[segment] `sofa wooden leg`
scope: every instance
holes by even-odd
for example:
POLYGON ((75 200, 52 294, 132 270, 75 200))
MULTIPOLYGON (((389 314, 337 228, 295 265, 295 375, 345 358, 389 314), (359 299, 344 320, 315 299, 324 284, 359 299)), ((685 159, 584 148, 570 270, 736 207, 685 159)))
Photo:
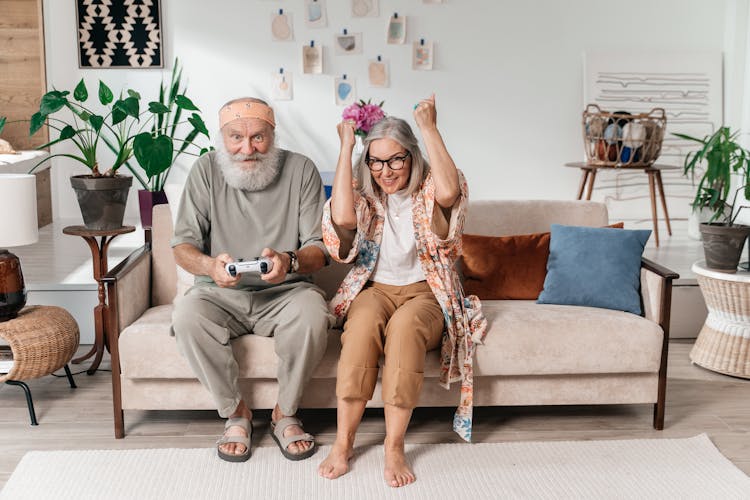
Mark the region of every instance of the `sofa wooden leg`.
POLYGON ((654 429, 659 430, 663 430, 664 426, 665 412, 665 404, 663 401, 658 403, 654 404, 654 410, 653 425, 654 429))
POLYGON ((114 431, 116 439, 120 439, 124 438, 124 413, 121 409, 118 413, 117 408, 114 413, 114 431))

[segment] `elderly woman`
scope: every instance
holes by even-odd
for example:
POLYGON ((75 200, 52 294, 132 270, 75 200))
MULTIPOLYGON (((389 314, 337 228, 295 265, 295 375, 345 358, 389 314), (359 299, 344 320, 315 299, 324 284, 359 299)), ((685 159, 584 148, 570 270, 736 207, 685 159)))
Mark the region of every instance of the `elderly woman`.
POLYGON ((414 117, 422 135, 430 163, 423 157, 414 133, 404 120, 388 117, 377 123, 364 140, 364 152, 357 162, 357 189, 352 178, 352 153, 355 142, 354 123, 346 121, 338 125, 341 146, 331 199, 324 209, 323 224, 324 241, 333 258, 342 262, 356 262, 329 306, 340 322, 346 317, 337 376, 337 437, 330 454, 319 467, 320 476, 333 479, 346 473, 353 450, 355 434, 368 400, 372 398, 378 375, 378 360, 383 354, 382 394, 386 423, 385 452, 385 479, 390 486, 397 487, 412 483, 416 477, 406 460, 404 450, 405 433, 422 386, 426 353, 441 346, 441 384, 447 388, 450 382, 462 381, 461 401, 454 420, 454 428, 466 440, 470 440, 472 397, 472 360, 475 343, 480 342, 487 330, 477 297, 465 297, 453 263, 460 254, 462 230, 467 200, 466 182, 448 152, 436 125, 435 95, 415 106, 414 117))

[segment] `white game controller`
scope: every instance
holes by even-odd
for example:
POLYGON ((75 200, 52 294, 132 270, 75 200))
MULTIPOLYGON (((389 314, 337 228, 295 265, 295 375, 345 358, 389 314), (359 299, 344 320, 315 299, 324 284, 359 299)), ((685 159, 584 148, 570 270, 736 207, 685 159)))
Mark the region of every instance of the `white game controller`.
POLYGON ((265 274, 269 272, 273 269, 273 263, 270 259, 264 258, 257 258, 259 259, 248 261, 244 261, 241 259, 238 261, 226 264, 225 269, 230 276, 234 277, 238 274, 254 272, 256 273, 265 274))

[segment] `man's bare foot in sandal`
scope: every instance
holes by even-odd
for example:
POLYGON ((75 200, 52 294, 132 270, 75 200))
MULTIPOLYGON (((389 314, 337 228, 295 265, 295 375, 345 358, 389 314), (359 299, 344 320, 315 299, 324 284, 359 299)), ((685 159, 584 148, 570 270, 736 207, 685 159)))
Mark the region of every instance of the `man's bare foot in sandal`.
POLYGON ((272 436, 280 448, 283 455, 290 460, 301 460, 307 458, 313 454, 315 444, 313 436, 305 432, 300 421, 295 416, 285 416, 282 412, 277 404, 272 412, 272 436))
POLYGON ((225 425, 225 430, 223 435, 217 442, 217 450, 219 457, 226 461, 235 462, 243 462, 249 459, 250 455, 250 446, 252 435, 252 414, 245 404, 241 401, 236 410, 229 417, 225 425))
POLYGON ((348 442, 344 442, 337 439, 334 444, 327 458, 319 465, 318 470, 320 476, 329 479, 335 479, 345 474, 349 471, 348 461, 353 457, 353 438, 348 442))
POLYGON ((385 462, 384 477, 388 485, 392 487, 401 487, 407 485, 416 481, 416 477, 406 460, 404 449, 404 442, 395 443, 389 442, 387 438, 384 443, 385 457, 385 462))

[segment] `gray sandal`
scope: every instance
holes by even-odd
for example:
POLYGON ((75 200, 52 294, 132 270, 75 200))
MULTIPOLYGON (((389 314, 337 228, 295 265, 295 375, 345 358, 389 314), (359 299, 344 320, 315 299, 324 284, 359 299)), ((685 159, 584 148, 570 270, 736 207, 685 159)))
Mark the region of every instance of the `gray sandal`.
POLYGON ((245 462, 250 458, 251 454, 251 447, 250 447, 253 430, 252 422, 248 418, 242 417, 236 417, 227 419, 225 426, 225 432, 229 427, 236 426, 244 428, 248 435, 247 437, 243 436, 231 436, 223 435, 216 443, 218 456, 222 459, 229 462, 245 462), (235 443, 244 445, 246 449, 242 454, 232 454, 223 452, 219 447, 229 443, 235 443))
POLYGON ((283 417, 277 422, 271 422, 272 432, 272 436, 279 447, 284 457, 290 460, 295 461, 306 459, 314 454, 316 450, 314 438, 311 434, 307 433, 299 435, 284 436, 283 433, 289 426, 296 425, 302 428, 302 423, 297 417, 283 417), (309 449, 301 453, 292 453, 286 448, 292 443, 300 441, 306 441, 314 443, 309 449))

